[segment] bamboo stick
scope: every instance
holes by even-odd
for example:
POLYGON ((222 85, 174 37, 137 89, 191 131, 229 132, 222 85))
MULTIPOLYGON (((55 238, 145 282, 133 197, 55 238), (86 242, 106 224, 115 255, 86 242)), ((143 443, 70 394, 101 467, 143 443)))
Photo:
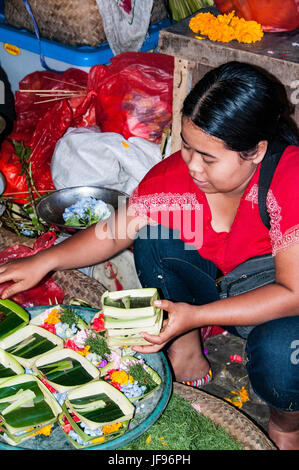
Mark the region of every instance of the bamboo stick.
MULTIPOLYGON (((38 104, 50 102, 66 99, 66 97, 55 97, 57 98, 48 99, 50 100, 45 100, 34 102, 34 104, 38 104)), ((84 94, 80 95, 74 95, 71 97, 76 97, 85 96, 84 94)))
POLYGON ((44 93, 47 92, 55 94, 56 93, 78 93, 82 91, 80 90, 69 90, 51 89, 33 89, 35 90, 29 89, 23 89, 18 91, 22 92, 31 93, 36 93, 40 92, 44 93))
POLYGON ((77 87, 86 89, 86 87, 84 86, 78 85, 80 84, 75 84, 71 82, 66 81, 57 79, 51 77, 47 77, 48 79, 62 83, 69 84, 73 86, 77 86, 77 87))

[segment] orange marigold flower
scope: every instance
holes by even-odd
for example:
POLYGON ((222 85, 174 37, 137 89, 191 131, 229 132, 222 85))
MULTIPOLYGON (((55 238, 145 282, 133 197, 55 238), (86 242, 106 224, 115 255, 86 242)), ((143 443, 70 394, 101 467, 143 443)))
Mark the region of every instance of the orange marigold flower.
POLYGON ((206 36, 212 41, 229 42, 233 40, 244 43, 252 43, 261 40, 264 33, 261 25, 255 21, 248 21, 243 18, 235 17, 235 11, 230 12, 232 13, 215 16, 210 13, 199 13, 190 19, 189 26, 194 33, 206 36))

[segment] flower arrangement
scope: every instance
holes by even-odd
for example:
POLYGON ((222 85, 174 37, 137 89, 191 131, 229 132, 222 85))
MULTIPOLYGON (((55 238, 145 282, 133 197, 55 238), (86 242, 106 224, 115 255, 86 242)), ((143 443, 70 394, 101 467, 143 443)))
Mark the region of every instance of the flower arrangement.
POLYGON ((264 33, 261 25, 255 21, 248 21, 243 18, 240 18, 235 15, 235 11, 230 12, 232 13, 215 16, 210 13, 199 13, 190 19, 189 26, 194 33, 206 36, 212 41, 225 42, 229 42, 233 40, 236 40, 241 43, 253 43, 262 39, 264 33))
POLYGON ((43 328, 58 336, 65 341, 69 339, 74 337, 78 332, 87 328, 87 324, 70 308, 65 308, 59 305, 47 309, 39 315, 29 322, 43 328))
POLYGON ((97 222, 107 219, 111 214, 111 212, 107 205, 104 201, 96 199, 90 196, 79 199, 77 202, 66 208, 62 215, 66 226, 79 227, 87 227, 97 222))
POLYGON ((77 446, 84 447, 93 445, 101 443, 107 440, 112 434, 116 438, 116 434, 125 426, 121 422, 103 426, 96 429, 92 429, 88 427, 85 423, 80 420, 80 418, 73 413, 71 413, 71 418, 68 419, 66 415, 62 415, 60 422, 62 428, 71 441, 77 446), (75 427, 71 423, 72 420, 79 426, 86 435, 90 436, 90 440, 85 441, 77 431, 75 427))
POLYGON ((102 372, 106 381, 120 391, 131 401, 141 400, 148 396, 160 386, 161 380, 158 374, 151 368, 147 365, 143 359, 131 356, 124 356, 117 362, 109 363, 102 372))

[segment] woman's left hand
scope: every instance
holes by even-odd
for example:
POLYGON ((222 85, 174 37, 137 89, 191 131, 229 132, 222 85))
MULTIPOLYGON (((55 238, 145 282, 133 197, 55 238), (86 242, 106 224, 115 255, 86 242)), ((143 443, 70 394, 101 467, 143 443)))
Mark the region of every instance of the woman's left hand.
POLYGON ((159 335, 151 335, 145 332, 141 335, 152 345, 136 346, 138 345, 132 347, 133 350, 142 353, 153 353, 160 350, 170 341, 176 337, 194 328, 192 324, 192 319, 195 307, 189 304, 180 302, 176 303, 166 300, 159 300, 154 302, 154 305, 168 312, 168 318, 164 320, 161 331, 159 335))

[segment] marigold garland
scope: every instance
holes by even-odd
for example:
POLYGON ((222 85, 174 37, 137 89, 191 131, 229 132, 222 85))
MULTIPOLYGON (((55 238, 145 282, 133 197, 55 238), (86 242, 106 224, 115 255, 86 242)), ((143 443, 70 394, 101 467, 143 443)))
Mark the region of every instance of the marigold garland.
POLYGON ((212 41, 229 42, 233 40, 236 40, 241 43, 252 43, 261 40, 264 34, 262 27, 257 21, 248 21, 243 18, 235 17, 235 11, 230 12, 232 13, 217 16, 217 17, 210 13, 199 13, 190 19, 189 26, 194 33, 206 36, 212 41))

